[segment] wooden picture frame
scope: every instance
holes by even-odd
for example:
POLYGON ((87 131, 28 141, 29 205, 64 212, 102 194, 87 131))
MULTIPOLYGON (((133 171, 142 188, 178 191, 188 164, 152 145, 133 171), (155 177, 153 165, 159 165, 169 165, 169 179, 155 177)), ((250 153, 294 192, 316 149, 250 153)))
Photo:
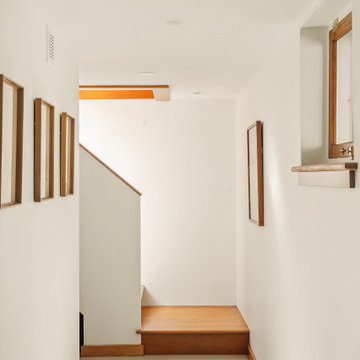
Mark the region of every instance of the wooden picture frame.
POLYGON ((22 178, 23 156, 23 127, 24 105, 24 88, 18 84, 1 74, 0 77, 0 208, 5 208, 22 203, 22 178), (6 100, 10 100, 11 104, 10 106, 6 100))
POLYGON ((259 226, 264 226, 264 201, 263 178, 263 146, 262 121, 257 121, 247 128, 247 154, 248 176, 248 193, 249 215, 249 221, 259 226))
POLYGON ((39 203, 40 201, 54 198, 54 117, 55 107, 39 97, 35 101, 35 111, 34 134, 34 201, 39 203), (43 114, 43 109, 45 109, 45 114, 43 114), (47 116, 44 119, 43 115, 47 116))
POLYGON ((61 115, 61 124, 60 147, 60 161, 61 165, 60 172, 60 196, 66 196, 74 194, 74 155, 75 150, 74 146, 75 142, 75 119, 67 114, 65 111, 61 115))
POLYGON ((347 34, 352 30, 352 13, 349 13, 346 17, 339 22, 338 26, 329 32, 329 139, 328 158, 344 158, 353 157, 353 141, 341 143, 337 143, 337 80, 338 70, 337 72, 338 60, 337 41, 347 34))

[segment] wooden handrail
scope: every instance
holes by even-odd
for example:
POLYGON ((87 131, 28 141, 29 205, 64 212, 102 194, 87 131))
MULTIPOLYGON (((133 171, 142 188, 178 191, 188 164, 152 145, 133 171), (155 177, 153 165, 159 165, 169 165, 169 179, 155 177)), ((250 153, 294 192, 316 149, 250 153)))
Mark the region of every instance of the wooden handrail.
POLYGON ((125 184, 140 196, 143 194, 140 192, 128 182, 118 174, 115 171, 102 161, 88 149, 83 145, 79 143, 79 146, 84 150, 102 165, 108 170, 112 173, 118 178, 125 184))

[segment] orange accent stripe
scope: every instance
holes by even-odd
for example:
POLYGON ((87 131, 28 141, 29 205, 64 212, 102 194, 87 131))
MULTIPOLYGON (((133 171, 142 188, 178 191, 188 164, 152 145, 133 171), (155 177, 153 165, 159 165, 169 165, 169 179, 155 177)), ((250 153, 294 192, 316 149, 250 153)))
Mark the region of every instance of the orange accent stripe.
POLYGON ((154 99, 153 90, 79 90, 79 100, 102 99, 154 99))
POLYGON ((169 88, 169 85, 79 85, 79 88, 83 89, 86 88, 94 89, 96 88, 111 89, 109 88, 116 89, 135 89, 154 88, 169 88))

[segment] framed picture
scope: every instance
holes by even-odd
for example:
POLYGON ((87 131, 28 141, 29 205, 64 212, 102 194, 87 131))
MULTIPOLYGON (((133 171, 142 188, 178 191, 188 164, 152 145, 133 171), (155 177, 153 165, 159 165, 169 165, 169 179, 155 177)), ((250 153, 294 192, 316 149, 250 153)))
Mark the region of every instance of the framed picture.
POLYGON ((264 205, 263 182, 263 160, 262 121, 257 121, 247 128, 247 144, 248 166, 248 191, 249 213, 249 220, 259 226, 264 226, 264 205))
POLYGON ((0 75, 0 208, 5 208, 17 204, 21 204, 22 200, 22 176, 23 154, 23 122, 24 100, 24 88, 2 75, 0 75))
POLYGON ((60 153, 61 151, 60 157, 61 167, 60 171, 61 175, 60 188, 60 196, 65 196, 74 194, 74 158, 75 126, 75 119, 67 114, 64 111, 61 115, 61 126, 60 153))
POLYGON ((34 149, 34 202, 40 202, 54 197, 54 106, 40 98, 36 98, 35 101, 35 118, 34 141, 35 146, 34 149))

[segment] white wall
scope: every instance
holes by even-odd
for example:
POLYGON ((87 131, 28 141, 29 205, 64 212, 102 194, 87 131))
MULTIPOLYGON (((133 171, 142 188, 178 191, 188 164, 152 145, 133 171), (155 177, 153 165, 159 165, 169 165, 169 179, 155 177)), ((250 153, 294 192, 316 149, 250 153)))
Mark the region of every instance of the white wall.
POLYGON ((199 99, 174 99, 169 102, 158 102, 151 100, 101 100, 80 102, 81 142, 142 192, 141 228, 142 238, 142 282, 145 286, 144 304, 179 305, 206 305, 235 304, 235 176, 234 101, 226 99, 219 100, 199 99))
POLYGON ((10 360, 64 360, 77 359, 79 350, 78 333, 78 266, 78 162, 76 156, 75 169, 75 196, 60 199, 59 146, 59 119, 61 111, 66 111, 78 119, 77 81, 78 73, 76 61, 70 46, 70 25, 69 20, 76 11, 73 1, 34 0, 30 1, 11 0, 0 2, 0 72, 25 87, 23 182, 23 205, 0 210, 0 358, 10 360), (33 202, 34 102, 35 97, 42 97, 56 106, 55 113, 55 199, 39 203, 33 202), (57 60, 52 66, 47 66, 45 55, 46 23, 51 24, 56 32, 57 60))
MULTIPOLYGON (((319 360, 356 359, 360 358, 360 351, 358 339, 360 314, 359 257, 360 249, 358 220, 360 208, 360 192, 358 183, 356 189, 339 189, 298 186, 297 174, 290 172, 291 167, 301 163, 300 100, 300 29, 294 25, 294 30, 283 45, 277 49, 248 84, 238 99, 236 128, 237 142, 237 266, 238 304, 251 330, 251 343, 258 360, 319 360), (264 161, 265 227, 260 229, 247 221, 246 127, 256 120, 264 120, 264 161)), ((360 57, 360 2, 354 2, 353 18, 354 32, 354 106, 356 159, 359 160, 360 148, 360 129, 359 124, 360 104, 359 69, 360 57)))
POLYGON ((140 196, 118 178, 84 150, 80 148, 80 265, 80 310, 84 316, 85 345, 116 344, 138 344, 142 341, 135 331, 141 327, 140 268, 140 196))

